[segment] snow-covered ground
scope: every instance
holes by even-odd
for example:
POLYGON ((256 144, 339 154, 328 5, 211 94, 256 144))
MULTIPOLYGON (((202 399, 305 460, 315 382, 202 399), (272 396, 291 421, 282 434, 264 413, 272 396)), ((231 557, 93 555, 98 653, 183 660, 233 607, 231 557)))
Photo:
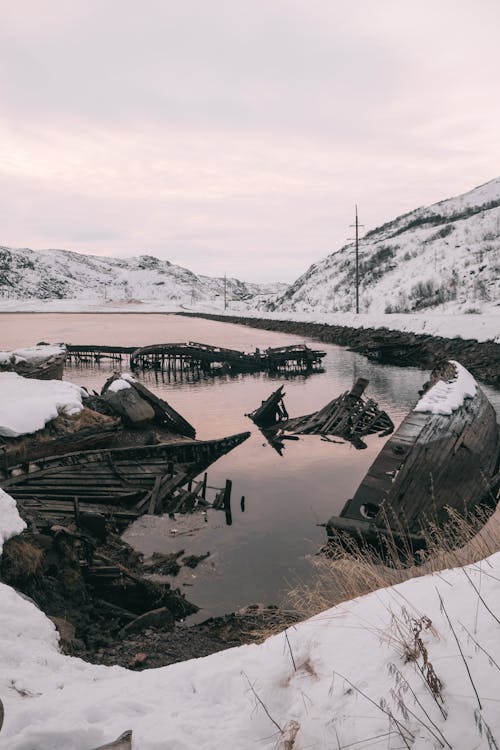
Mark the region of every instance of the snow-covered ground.
POLYGON ((372 313, 368 314, 315 312, 304 313, 287 311, 275 312, 249 309, 233 301, 225 312, 218 304, 176 305, 161 303, 135 303, 123 304, 111 302, 105 306, 89 300, 53 300, 49 301, 35 300, 0 300, 0 312, 16 313, 37 312, 68 313, 75 312, 114 313, 171 313, 182 312, 215 314, 219 315, 264 318, 271 320, 305 322, 357 328, 383 328, 391 330, 426 334, 448 338, 458 338, 500 342, 500 312, 480 314, 446 314, 434 311, 410 314, 396 314, 372 313))
POLYGON ((187 303, 194 304, 210 303, 217 299, 223 303, 224 297, 241 301, 245 304, 252 306, 263 304, 285 290, 288 285, 281 283, 254 284, 229 277, 225 279, 198 275, 187 269, 148 255, 124 259, 89 255, 63 250, 44 250, 36 251, 26 248, 11 248, 0 246, 0 297, 4 300, 37 300, 48 301, 69 300, 77 303, 106 305, 109 301, 119 304, 135 303, 166 304, 177 306, 187 303))
MULTIPOLYGON (((409 748, 424 749, 449 747, 464 750, 496 748, 500 740, 500 628, 498 606, 500 599, 500 552, 477 564, 426 576, 346 602, 265 641, 159 669, 131 672, 119 667, 95 666, 59 652, 56 629, 34 604, 4 584, 0 584, 0 695, 5 707, 5 722, 0 734, 0 746, 6 750, 90 750, 132 729, 134 750, 252 750, 256 748, 291 750, 350 748, 409 748)), ((0 539, 22 529, 20 518, 13 526, 12 509, 0 493, 0 539)))
POLYGON ((67 381, 27 379, 11 372, 0 373, 0 436, 15 437, 26 434, 30 434, 45 427, 46 423, 55 418, 62 412, 69 415, 79 413, 82 409, 82 389, 78 386, 67 381))

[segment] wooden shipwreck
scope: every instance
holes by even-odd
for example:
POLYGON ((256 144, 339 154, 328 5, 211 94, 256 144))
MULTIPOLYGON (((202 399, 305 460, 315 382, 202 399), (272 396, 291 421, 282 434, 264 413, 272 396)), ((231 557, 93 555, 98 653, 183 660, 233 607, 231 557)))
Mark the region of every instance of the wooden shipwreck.
POLYGON ((434 371, 422 398, 383 447, 353 497, 348 500, 339 516, 334 516, 328 521, 327 530, 330 537, 344 532, 370 543, 378 544, 387 536, 418 548, 424 545, 423 533, 430 523, 441 524, 448 519, 448 507, 461 513, 484 501, 496 505, 499 476, 500 439, 495 410, 468 371, 456 362, 450 362, 434 371))
POLYGON ((63 376, 64 366, 66 358, 66 350, 64 345, 58 345, 40 344, 36 346, 9 352, 4 352, 0 353, 5 356, 0 357, 0 372, 15 372, 23 377, 42 380, 61 380, 63 376))
POLYGON ((67 344, 67 358, 76 364, 91 363, 99 364, 103 360, 119 362, 129 357, 130 369, 158 371, 172 377, 187 375, 197 376, 266 371, 272 372, 285 371, 290 374, 295 373, 309 373, 321 371, 321 363, 327 352, 313 349, 304 344, 299 344, 262 350, 257 349, 253 352, 247 352, 190 341, 157 344, 141 347, 128 347, 67 344))
POLYGON ((154 394, 130 375, 115 373, 104 385, 101 395, 94 394, 83 398, 84 409, 76 415, 61 414, 36 433, 12 438, 0 438, 0 485, 17 500, 21 508, 32 516, 38 514, 60 524, 69 518, 77 523, 101 523, 111 517, 122 528, 144 513, 182 512, 191 510, 205 493, 206 479, 192 486, 193 480, 213 462, 248 438, 249 432, 206 441, 195 440, 196 429, 168 403, 154 394))
POLYGON ((103 519, 112 516, 118 525, 125 526, 144 513, 171 513, 192 509, 200 488, 194 493, 189 483, 217 459, 246 440, 251 433, 245 432, 218 439, 203 441, 183 439, 157 445, 84 451, 49 457, 27 465, 15 467, 0 475, 0 486, 12 496, 23 510, 53 517, 54 523, 59 523, 64 518, 89 521, 89 515, 103 519))
POLYGON ((380 410, 374 400, 364 398, 363 394, 369 381, 360 377, 351 389, 332 400, 321 409, 311 414, 290 418, 284 403, 283 385, 275 391, 255 410, 247 415, 260 427, 273 434, 275 443, 285 431, 296 435, 307 434, 334 435, 345 439, 360 447, 365 447, 360 438, 367 435, 378 433, 387 434, 393 431, 394 425, 385 411, 380 410))

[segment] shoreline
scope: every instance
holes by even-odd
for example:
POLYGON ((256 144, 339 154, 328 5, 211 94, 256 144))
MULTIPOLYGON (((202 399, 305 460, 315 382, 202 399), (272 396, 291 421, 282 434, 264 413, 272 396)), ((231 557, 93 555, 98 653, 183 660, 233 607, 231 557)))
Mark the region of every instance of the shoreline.
POLYGON ((424 369, 432 369, 440 359, 457 359, 478 379, 500 390, 500 344, 493 341, 478 341, 477 339, 447 338, 430 334, 424 334, 385 328, 369 328, 300 321, 197 312, 178 312, 180 316, 201 318, 302 336, 322 342, 342 346, 385 364, 424 369))

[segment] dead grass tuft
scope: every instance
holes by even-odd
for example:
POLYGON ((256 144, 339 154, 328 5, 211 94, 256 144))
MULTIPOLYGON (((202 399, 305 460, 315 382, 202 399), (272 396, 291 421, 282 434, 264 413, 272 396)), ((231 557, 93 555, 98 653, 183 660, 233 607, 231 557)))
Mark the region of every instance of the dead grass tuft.
POLYGON ((43 551, 38 548, 29 542, 17 537, 9 540, 5 543, 1 563, 1 572, 3 577, 11 583, 16 584, 26 583, 29 580, 37 575, 42 569, 43 557, 43 551))
POLYGON ((450 508, 447 509, 448 517, 444 525, 429 524, 425 537, 426 549, 417 553, 418 561, 412 555, 402 556, 396 545, 389 540, 383 551, 359 544, 352 539, 339 536, 328 545, 328 556, 322 555, 312 560, 314 572, 310 580, 298 584, 287 594, 287 606, 300 619, 308 618, 344 601, 417 577, 442 570, 474 563, 487 557, 500 549, 500 512, 491 513, 491 509, 480 505, 472 511, 460 514, 450 508))

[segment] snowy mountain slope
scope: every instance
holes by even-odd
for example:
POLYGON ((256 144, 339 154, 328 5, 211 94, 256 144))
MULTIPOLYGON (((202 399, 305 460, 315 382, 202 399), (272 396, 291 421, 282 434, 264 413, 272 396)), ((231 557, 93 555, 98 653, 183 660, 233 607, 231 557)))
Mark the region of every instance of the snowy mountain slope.
MULTIPOLYGON (((428 207, 419 208, 367 233, 360 243, 360 310, 367 313, 423 311, 432 308, 445 312, 496 311, 500 302, 500 177, 463 195, 445 200, 428 207)), ((275 301, 268 304, 268 310, 308 312, 347 312, 355 310, 355 248, 353 242, 314 264, 275 301)))
MULTIPOLYGON (((50 250, 38 251, 0 247, 0 297, 12 299, 82 299, 92 301, 100 300, 149 301, 194 305, 213 301, 218 296, 222 301, 224 294, 224 279, 199 276, 188 270, 163 260, 147 255, 126 259, 111 258, 86 255, 64 250, 50 250)), ((285 290, 286 284, 262 284, 247 283, 231 278, 227 278, 227 298, 247 304, 265 300, 285 290)))

